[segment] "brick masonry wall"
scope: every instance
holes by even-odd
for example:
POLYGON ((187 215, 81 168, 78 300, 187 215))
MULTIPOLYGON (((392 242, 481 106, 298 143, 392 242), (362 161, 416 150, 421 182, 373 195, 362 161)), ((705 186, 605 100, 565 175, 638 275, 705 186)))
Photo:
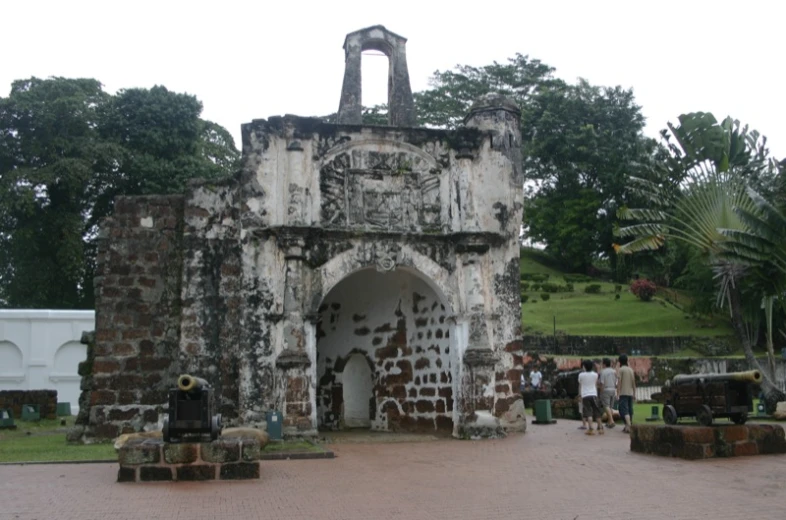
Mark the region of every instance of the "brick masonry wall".
POLYGON ((103 223, 98 252, 96 283, 96 323, 94 357, 92 362, 89 400, 90 410, 89 424, 82 434, 85 440, 92 438, 112 438, 120 434, 155 426, 167 398, 167 391, 175 382, 179 337, 180 291, 182 264, 182 246, 183 198, 179 196, 151 196, 117 198, 113 216, 103 223))
POLYGON ((255 479, 260 477, 259 460, 262 454, 262 447, 258 440, 246 439, 222 439, 207 443, 188 443, 168 444, 159 439, 137 439, 130 442, 121 448, 118 455, 119 469, 117 482, 157 481, 178 481, 227 480, 255 479))
POLYGON ((372 429, 395 431, 452 431, 453 394, 450 367, 450 332, 445 307, 425 284, 410 275, 398 273, 384 274, 370 271, 353 275, 360 278, 347 280, 349 293, 338 291, 327 296, 321 308, 318 332, 318 415, 320 426, 329 429, 341 427, 344 367, 352 354, 362 354, 371 369, 370 417, 372 429), (361 295, 368 292, 367 287, 374 287, 373 304, 368 306, 361 295), (398 286, 409 288, 399 290, 398 286))
POLYGON ((27 404, 39 406, 39 411, 41 419, 56 419, 57 390, 7 390, 5 391, 0 391, 0 409, 8 409, 12 410, 13 416, 16 421, 20 420, 22 415, 22 407, 27 404))
POLYGON ((718 457, 727 457, 786 453, 786 441, 783 427, 779 425, 750 424, 746 425, 716 426, 712 427, 668 425, 634 425, 632 428, 630 450, 635 452, 689 459, 702 459, 718 457))

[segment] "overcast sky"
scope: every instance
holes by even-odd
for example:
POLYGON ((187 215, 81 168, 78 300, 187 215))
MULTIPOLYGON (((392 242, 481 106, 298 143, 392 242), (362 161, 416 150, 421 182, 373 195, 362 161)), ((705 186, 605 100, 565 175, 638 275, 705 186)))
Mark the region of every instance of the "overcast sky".
MULTIPOLYGON (((434 1, 430 0, 352 1, 212 1, 137 0, 124 2, 75 0, 41 1, 0 0, 4 52, 0 61, 0 95, 7 96, 12 80, 38 76, 92 77, 100 80, 111 93, 121 88, 161 86, 196 95, 204 104, 203 116, 228 128, 239 142, 241 123, 278 114, 323 115, 337 111, 343 74, 343 40, 346 33, 378 23, 407 38, 407 56, 413 92, 427 88, 430 73, 460 64, 483 65, 522 53, 557 68, 557 76, 572 82, 580 76, 597 85, 632 87, 647 120, 647 133, 653 136, 681 113, 693 111, 712 111, 720 120, 728 114, 767 135, 773 153, 780 158, 786 156, 786 104, 784 100, 784 4, 778 0, 742 2, 685 0, 635 1, 434 1)), ((386 58, 370 55, 364 61, 364 105, 386 102, 386 58)))

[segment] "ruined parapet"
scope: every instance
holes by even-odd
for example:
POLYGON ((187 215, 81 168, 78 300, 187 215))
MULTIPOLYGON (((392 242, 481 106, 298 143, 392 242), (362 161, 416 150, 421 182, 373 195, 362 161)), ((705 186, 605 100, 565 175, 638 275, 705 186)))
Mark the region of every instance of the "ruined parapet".
POLYGON ((388 89, 388 116, 390 126, 415 126, 416 122, 415 112, 406 59, 406 39, 389 31, 380 24, 348 34, 344 42, 345 58, 345 71, 338 117, 339 124, 353 124, 358 125, 362 123, 362 91, 361 70, 362 52, 369 50, 376 50, 385 54, 389 60, 388 89))

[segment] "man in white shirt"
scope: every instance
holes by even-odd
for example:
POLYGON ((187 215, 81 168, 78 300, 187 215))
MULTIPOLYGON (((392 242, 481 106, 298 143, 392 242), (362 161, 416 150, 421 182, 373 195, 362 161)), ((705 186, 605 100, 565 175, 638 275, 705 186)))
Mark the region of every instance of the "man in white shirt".
POLYGON ((531 372, 530 377, 530 382, 533 390, 539 390, 542 380, 542 374, 536 366, 531 372))
POLYGON ((598 375, 594 370, 594 363, 590 360, 584 360, 583 365, 584 371, 578 375, 580 390, 580 394, 582 398, 582 405, 583 417, 587 420, 588 424, 587 435, 595 435, 590 419, 596 423, 598 434, 603 434, 604 430, 600 420, 601 413, 598 401, 598 394, 597 390, 598 380, 598 375))

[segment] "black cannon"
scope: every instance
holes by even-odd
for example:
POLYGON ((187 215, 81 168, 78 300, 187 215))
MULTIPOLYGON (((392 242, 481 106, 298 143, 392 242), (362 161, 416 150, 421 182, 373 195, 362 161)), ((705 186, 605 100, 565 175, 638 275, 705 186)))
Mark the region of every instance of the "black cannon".
POLYGON ((182 375, 178 378, 177 387, 169 391, 169 406, 168 415, 164 417, 163 429, 162 434, 165 442, 180 442, 184 440, 199 440, 203 437, 209 435, 211 440, 216 440, 220 434, 222 427, 220 414, 213 414, 213 392, 206 380, 189 375, 182 375))
POLYGON ((698 422, 705 426, 711 425, 714 417, 727 417, 737 424, 744 424, 747 420, 749 412, 753 410, 752 391, 751 385, 761 383, 762 375, 758 370, 721 374, 708 374, 676 375, 659 393, 651 395, 653 399, 663 403, 663 421, 668 424, 676 424, 680 417, 695 416, 698 422))

